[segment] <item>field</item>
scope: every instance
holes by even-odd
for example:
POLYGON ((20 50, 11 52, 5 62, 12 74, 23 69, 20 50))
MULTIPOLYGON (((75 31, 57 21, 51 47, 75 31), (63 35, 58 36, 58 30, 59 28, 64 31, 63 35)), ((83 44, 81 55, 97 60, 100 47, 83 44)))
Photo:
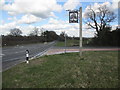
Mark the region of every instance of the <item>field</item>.
MULTIPOLYGON (((66 46, 70 47, 73 46, 79 46, 79 40, 73 39, 75 40, 70 39, 72 40, 68 39, 66 41, 66 46)), ((61 41, 57 42, 56 46, 57 46, 61 47, 62 45, 62 47, 65 46, 65 42, 64 41, 61 41)), ((83 39, 82 45, 85 46, 83 45, 88 45, 88 43, 89 43, 91 39, 83 39)))
POLYGON ((44 56, 30 61, 30 64, 22 63, 4 72, 3 73, 3 83, 2 81, 3 88, 117 88, 118 86, 118 52, 116 51, 90 51, 88 52, 83 52, 83 56, 80 58, 78 53, 71 53, 55 55, 48 56, 44 56))

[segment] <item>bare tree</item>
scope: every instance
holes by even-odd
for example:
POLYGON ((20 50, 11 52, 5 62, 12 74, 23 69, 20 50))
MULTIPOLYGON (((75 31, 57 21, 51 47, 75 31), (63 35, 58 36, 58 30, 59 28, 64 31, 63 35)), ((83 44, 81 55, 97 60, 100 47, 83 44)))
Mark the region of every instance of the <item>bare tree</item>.
POLYGON ((110 11, 110 7, 109 9, 106 5, 100 5, 102 6, 98 6, 100 7, 96 9, 98 10, 93 10, 95 9, 91 8, 91 6, 89 7, 87 12, 84 14, 86 19, 85 18, 85 23, 91 28, 95 29, 96 31, 96 35, 99 36, 99 33, 107 27, 111 25, 109 24, 114 21, 116 17, 115 13, 111 10, 110 11))
POLYGON ((28 35, 33 36, 38 36, 39 35, 39 31, 38 28, 35 27, 31 33, 28 35))
POLYGON ((40 31, 40 35, 44 37, 44 33, 46 30, 47 29, 41 28, 40 31))
POLYGON ((67 38, 68 36, 65 32, 61 32, 60 35, 61 37, 65 37, 65 34, 67 38))
POLYGON ((60 37, 63 37, 64 39, 65 33, 66 32, 61 32, 60 35, 60 37))
POLYGON ((16 28, 10 30, 10 34, 8 35, 17 36, 21 36, 22 32, 20 29, 16 28))

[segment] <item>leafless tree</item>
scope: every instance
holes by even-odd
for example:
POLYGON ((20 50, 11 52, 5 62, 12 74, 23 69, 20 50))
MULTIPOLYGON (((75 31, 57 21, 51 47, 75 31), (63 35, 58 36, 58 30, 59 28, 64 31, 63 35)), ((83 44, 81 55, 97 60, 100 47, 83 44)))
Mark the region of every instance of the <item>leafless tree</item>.
POLYGON ((8 35, 17 36, 21 36, 22 32, 20 29, 16 28, 10 30, 10 34, 8 35))
POLYGON ((83 15, 85 15, 85 23, 91 28, 95 29, 96 31, 96 35, 99 36, 100 31, 104 30, 106 27, 110 26, 110 23, 114 21, 116 17, 116 14, 111 10, 110 9, 110 8, 105 5, 100 5, 102 6, 98 6, 100 7, 96 9, 98 10, 93 10, 95 9, 91 8, 91 6, 89 7, 87 12, 83 15))
POLYGON ((28 35, 33 36, 38 36, 39 34, 39 29, 35 27, 31 33, 28 35))

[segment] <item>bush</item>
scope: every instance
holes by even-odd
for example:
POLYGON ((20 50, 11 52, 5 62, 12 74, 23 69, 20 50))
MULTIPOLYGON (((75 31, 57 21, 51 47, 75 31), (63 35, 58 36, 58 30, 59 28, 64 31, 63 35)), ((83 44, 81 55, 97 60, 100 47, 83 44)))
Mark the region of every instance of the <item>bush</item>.
POLYGON ((120 33, 120 29, 116 28, 118 29, 112 31, 108 30, 103 30, 100 32, 98 37, 94 37, 90 43, 90 45, 103 46, 120 46, 119 41, 120 35, 119 37, 120 33))

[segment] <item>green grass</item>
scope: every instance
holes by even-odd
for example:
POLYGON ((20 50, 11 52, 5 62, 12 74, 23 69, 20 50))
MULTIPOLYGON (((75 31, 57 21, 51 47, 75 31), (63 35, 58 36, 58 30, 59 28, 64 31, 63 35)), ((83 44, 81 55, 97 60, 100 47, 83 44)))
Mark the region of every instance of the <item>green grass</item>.
MULTIPOLYGON (((79 46, 79 40, 74 40, 76 39, 73 40, 67 39, 66 44, 66 46, 79 46)), ((61 47, 62 45, 62 47, 65 46, 65 42, 63 41, 59 41, 56 43, 56 47, 57 46, 61 47)), ((84 40, 83 38, 82 43, 82 45, 87 45, 89 43, 86 43, 90 40, 84 40)))
POLYGON ((83 52, 83 54, 82 58, 79 58, 79 54, 77 53, 73 53, 56 55, 46 56, 30 61, 30 64, 22 63, 4 72, 3 73, 3 83, 2 81, 3 88, 113 88, 118 87, 118 52, 116 51, 99 51, 101 52, 96 51, 92 51, 90 52, 83 52))
MULTIPOLYGON (((79 40, 67 40, 66 45, 66 46, 70 46, 79 45, 79 40)), ((60 41, 56 43, 56 46, 65 46, 65 42, 64 41, 60 41)))

